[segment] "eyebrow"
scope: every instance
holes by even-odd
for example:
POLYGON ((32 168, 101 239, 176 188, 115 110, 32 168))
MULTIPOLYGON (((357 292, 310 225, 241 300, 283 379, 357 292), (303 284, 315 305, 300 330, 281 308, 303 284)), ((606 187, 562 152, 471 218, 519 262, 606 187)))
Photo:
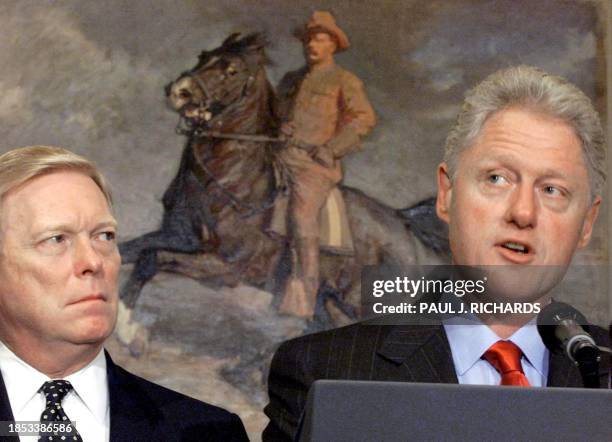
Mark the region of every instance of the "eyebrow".
POLYGON ((97 230, 101 228, 107 227, 111 227, 115 229, 117 229, 118 225, 117 221, 113 219, 111 220, 103 221, 99 223, 96 225, 94 230, 97 230))

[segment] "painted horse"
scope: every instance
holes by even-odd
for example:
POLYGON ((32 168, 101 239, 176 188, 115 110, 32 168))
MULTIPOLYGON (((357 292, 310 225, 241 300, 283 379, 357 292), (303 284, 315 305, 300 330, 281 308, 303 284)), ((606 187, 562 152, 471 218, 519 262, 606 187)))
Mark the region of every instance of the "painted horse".
MULTIPOLYGON (((278 122, 274 113, 275 95, 266 73, 265 37, 257 33, 242 37, 238 34, 231 35, 217 49, 202 52, 196 66, 165 87, 169 104, 179 115, 178 132, 188 137, 177 174, 163 197, 164 213, 160 229, 120 244, 123 263, 134 263, 135 267, 121 291, 121 298, 128 309, 133 309, 143 286, 159 271, 180 273, 204 282, 235 285, 241 282, 262 288, 278 295, 291 271, 289 239, 270 236, 265 229, 278 191, 275 181, 274 156, 284 146, 277 137, 278 122)), ((388 263, 395 266, 439 263, 446 252, 446 234, 444 226, 436 217, 431 199, 404 210, 390 208, 354 188, 340 186, 354 240, 354 253, 351 257, 321 253, 321 279, 315 319, 326 318, 327 324, 337 325, 347 318, 354 319, 359 316, 360 283, 361 271, 364 266, 388 263)))

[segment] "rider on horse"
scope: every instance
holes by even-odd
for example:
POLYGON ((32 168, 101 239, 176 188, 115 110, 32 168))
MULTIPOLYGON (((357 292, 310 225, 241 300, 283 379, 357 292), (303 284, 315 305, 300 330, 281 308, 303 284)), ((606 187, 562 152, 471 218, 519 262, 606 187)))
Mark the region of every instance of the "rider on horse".
MULTIPOLYGON (((286 148, 279 155, 281 174, 290 190, 287 215, 280 217, 289 221, 286 230, 291 234, 294 254, 294 276, 287 285, 280 310, 286 313, 312 319, 319 285, 319 256, 320 238, 319 215, 330 193, 342 179, 341 160, 344 156, 359 149, 360 139, 371 131, 376 122, 375 114, 367 98, 361 81, 353 74, 335 64, 334 53, 349 48, 349 41, 345 33, 337 26, 334 18, 329 12, 317 11, 312 16, 301 33, 307 65, 300 70, 286 74, 278 88, 278 113, 284 123, 281 130, 288 139, 286 148)), ((279 233, 286 229, 282 225, 279 233)), ((276 211, 282 210, 279 204, 276 211)), ((277 220, 278 214, 271 218, 277 220)), ((274 224, 270 228, 276 230, 274 224)))

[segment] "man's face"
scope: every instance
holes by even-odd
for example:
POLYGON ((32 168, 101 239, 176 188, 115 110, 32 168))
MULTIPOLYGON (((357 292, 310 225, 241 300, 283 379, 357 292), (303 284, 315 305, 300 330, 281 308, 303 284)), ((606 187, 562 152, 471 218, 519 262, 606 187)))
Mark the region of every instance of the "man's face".
POLYGON ((438 192, 437 211, 439 216, 448 223, 450 244, 454 265, 542 265, 567 267, 576 249, 588 245, 600 203, 599 197, 593 202, 590 196, 589 178, 580 142, 572 128, 562 121, 523 109, 511 108, 496 113, 485 123, 477 140, 460 155, 454 181, 449 181, 447 165, 442 163, 438 170, 438 192))
POLYGON ((120 259, 115 239, 116 224, 103 194, 91 178, 78 172, 60 171, 37 177, 10 191, 0 205, 0 312, 1 330, 6 340, 16 349, 58 343, 67 344, 98 344, 108 337, 114 328, 118 302, 117 281, 120 259))
POLYGON ((327 33, 323 32, 319 32, 310 35, 304 46, 305 54, 308 63, 312 65, 321 64, 333 60, 333 55, 336 50, 336 45, 335 40, 327 33))

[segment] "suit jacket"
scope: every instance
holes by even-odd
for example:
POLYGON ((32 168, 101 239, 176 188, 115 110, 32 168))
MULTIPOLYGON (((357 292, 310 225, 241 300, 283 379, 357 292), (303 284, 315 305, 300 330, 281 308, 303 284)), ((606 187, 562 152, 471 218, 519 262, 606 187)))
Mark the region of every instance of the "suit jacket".
MULTIPOLYGON (((450 347, 442 324, 418 325, 371 325, 367 323, 359 323, 336 329, 301 337, 282 343, 272 361, 268 383, 270 401, 263 411, 271 419, 263 434, 263 441, 293 440, 303 410, 310 385, 317 379, 333 379, 449 383, 458 383, 450 347)), ((578 369, 563 355, 551 354, 548 377, 548 387, 582 387, 582 380, 578 369)), ((608 345, 608 334, 600 327, 591 327, 591 334, 599 345, 608 345)), ((601 384, 607 386, 608 358, 603 357, 600 368, 601 384)))
MULTIPOLYGON (((239 417, 220 408, 199 401, 155 384, 132 374, 114 364, 110 356, 106 352, 110 409, 110 442, 191 441, 249 441, 244 428, 239 417)), ((4 382, 0 373, 0 421, 10 421, 14 420, 4 382)), ((16 436, 12 441, 17 442, 16 436)))

